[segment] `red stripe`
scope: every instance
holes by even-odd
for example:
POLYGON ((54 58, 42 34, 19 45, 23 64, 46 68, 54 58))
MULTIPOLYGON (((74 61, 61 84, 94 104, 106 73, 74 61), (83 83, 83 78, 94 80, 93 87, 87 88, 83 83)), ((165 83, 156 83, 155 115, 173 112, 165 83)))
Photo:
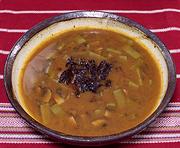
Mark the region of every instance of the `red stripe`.
POLYGON ((176 68, 177 75, 178 74, 180 74, 180 53, 175 53, 177 54, 171 54, 175 64, 176 68))
POLYGON ((179 27, 180 25, 180 19, 177 19, 180 17, 180 13, 170 12, 164 12, 164 13, 148 14, 130 14, 126 13, 128 14, 123 13, 122 16, 124 16, 134 20, 135 21, 142 24, 143 25, 147 28, 152 29, 161 28, 165 28, 174 26, 179 27))
POLYGON ((16 15, 12 14, 0 14, 0 28, 9 28, 22 29, 22 28, 24 29, 28 29, 40 22, 50 17, 55 16, 55 14, 33 14, 35 15, 31 14, 20 14, 16 15), (16 23, 17 21, 18 19, 18 23, 16 23), (30 19, 27 18, 32 18, 30 19))
MULTIPOLYGON (((22 134, 26 134, 37 135, 41 135, 35 131, 36 130, 28 131, 17 131, 19 130, 13 131, 15 130, 10 131, 6 130, 8 131, 1 131, 1 134, 20 134, 18 135, 22 134)), ((5 139, 7 139, 6 137, 5 139)))
POLYGON ((4 80, 0 80, 0 94, 1 92, 0 97, 0 103, 9 103, 8 99, 7 98, 4 86, 3 81, 4 80))
POLYGON ((175 91, 173 96, 171 100, 171 102, 180 102, 180 79, 177 79, 175 91))
MULTIPOLYGON (((150 29, 163 28, 174 26, 176 27, 180 27, 180 13, 172 12, 164 12, 166 13, 148 14, 120 14, 123 16, 127 17, 136 21, 142 24, 148 28, 150 29), (159 21, 154 21, 154 20, 158 20, 159 21)), ((58 15, 59 14, 15 14, 17 15, 11 14, 0 14, 0 28, 10 28, 23 29, 21 28, 27 29, 31 28, 33 26, 43 20, 53 16, 58 15), (17 21, 18 19, 18 23, 16 23, 17 21), (27 19, 30 18, 32 19, 27 19)), ((119 13, 118 15, 120 15, 119 13)))
POLYGON ((176 132, 176 134, 180 133, 180 129, 178 130, 179 129, 175 130, 166 130, 166 128, 163 129, 159 131, 154 131, 156 130, 150 131, 151 130, 146 131, 146 130, 138 134, 140 135, 144 135, 153 134, 153 135, 157 134, 161 135, 159 134, 175 134, 176 132))
MULTIPOLYGON (((5 50, 9 51, 20 37, 22 36, 22 33, 14 33, 0 32, 0 48, 1 50, 5 50)), ((1 61, 0 63, 1 65, 1 61)))
POLYGON ((180 42, 177 41, 180 39, 180 31, 171 31, 167 32, 155 33, 162 41, 163 43, 164 41, 164 44, 168 47, 166 48, 173 49, 180 48, 180 42))
MULTIPOLYGON (((0 110, 0 113, 7 113, 5 114, 10 113, 16 114, 17 113, 14 109, 13 111, 6 110, 0 110)), ((17 115, 17 117, 18 117, 18 116, 17 115)))
POLYGON ((7 55, 0 55, 0 74, 3 74, 4 70, 4 65, 7 58, 7 55))
POLYGON ((56 144, 37 144, 39 143, 35 144, 36 143, 32 144, 5 144, 1 143, 1 148, 13 148, 11 147, 20 148, 64 148, 64 145, 56 144))

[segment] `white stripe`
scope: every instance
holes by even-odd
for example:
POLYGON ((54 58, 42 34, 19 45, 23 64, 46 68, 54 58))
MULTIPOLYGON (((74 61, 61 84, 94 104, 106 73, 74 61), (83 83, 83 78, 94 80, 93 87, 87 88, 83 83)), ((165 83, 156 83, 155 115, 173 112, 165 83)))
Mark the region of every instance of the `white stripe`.
POLYGON ((3 75, 0 74, 0 79, 3 79, 3 75))
POLYGON ((3 111, 14 111, 16 110, 12 107, 6 108, 8 107, 0 107, 0 110, 3 111))
MULTIPOLYGON (((170 102, 169 105, 179 105, 180 107, 180 102, 170 102)), ((1 103, 0 102, 0 104, 1 104, 1 103)), ((8 103, 7 102, 7 104, 8 104, 8 103)))
POLYGON ((175 138, 173 137, 178 138, 180 137, 180 134, 179 133, 175 133, 173 134, 150 134, 144 135, 146 134, 141 134, 133 136, 133 138, 175 138))
MULTIPOLYGON (((42 135, 38 134, 0 134, 0 138, 9 138, 7 139, 11 138, 15 138, 22 139, 26 138, 31 139, 45 139, 46 137, 42 135)), ((180 134, 179 133, 176 133, 172 134, 142 134, 136 135, 132 137, 133 139, 138 138, 149 138, 147 139, 156 138, 180 138, 180 134)))
POLYGON ((180 53, 180 49, 173 49, 169 50, 171 54, 176 53, 180 53))
POLYGON ((165 139, 160 139, 162 138, 156 139, 137 139, 133 138, 130 140, 126 140, 118 142, 118 143, 133 144, 150 144, 165 143, 176 142, 180 142, 180 138, 176 138, 175 140, 173 139, 167 139, 169 140, 165 139))
MULTIPOLYGON (((27 10, 23 11, 19 10, 20 11, 14 10, 0 10, 0 13, 18 14, 44 14, 59 13, 66 13, 76 11, 82 11, 80 10, 27 10)), ((179 14, 180 10, 178 9, 168 8, 164 8, 164 9, 148 10, 97 10, 99 11, 103 11, 113 13, 132 13, 147 14, 161 13, 166 12, 178 12, 179 14)))
MULTIPOLYGON (((180 28, 178 27, 166 27, 168 28, 154 29, 150 29, 151 31, 155 33, 159 32, 163 32, 176 31, 180 31, 180 28)), ((4 32, 15 33, 24 33, 29 30, 27 29, 12 29, 4 28, 0 28, 0 32, 4 32)))
POLYGON ((23 33, 27 31, 27 29, 10 29, 4 28, 0 28, 0 32, 4 32, 17 33, 23 33))
POLYGON ((180 74, 178 74, 177 73, 176 78, 180 78, 180 74))
POLYGON ((176 31, 180 31, 180 28, 178 27, 166 27, 168 28, 156 29, 150 29, 151 31, 155 33, 159 32, 163 32, 176 31))
MULTIPOLYGON (((17 138, 22 139, 26 138, 33 139, 37 138, 38 139, 45 139, 46 137, 42 135, 38 134, 0 134, 0 138, 9 138, 7 139, 12 138, 17 138)), ((169 134, 142 134, 136 135, 132 137, 133 139, 136 138, 149 138, 147 139, 156 138, 180 138, 180 134, 178 133, 171 134, 173 133, 169 134)))
POLYGON ((10 51, 2 50, 0 50, 0 54, 9 54, 10 51))
POLYGON ((169 107, 166 107, 165 110, 168 111, 180 111, 180 106, 172 107, 173 106, 169 107))
POLYGON ((8 106, 8 107, 12 105, 9 103, 0 103, 0 106, 8 106))
POLYGON ((28 138, 32 139, 36 138, 40 139, 38 138, 46 138, 42 136, 44 135, 30 134, 0 134, 0 138, 18 138, 23 139, 24 138, 28 138))

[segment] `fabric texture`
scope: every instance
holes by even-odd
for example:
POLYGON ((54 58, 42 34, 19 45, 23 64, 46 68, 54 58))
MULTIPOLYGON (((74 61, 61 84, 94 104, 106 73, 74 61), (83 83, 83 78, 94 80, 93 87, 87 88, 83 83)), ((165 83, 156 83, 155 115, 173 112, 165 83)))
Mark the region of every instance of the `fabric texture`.
POLYGON ((147 148, 154 147, 152 148, 161 147, 180 147, 180 0, 160 0, 156 1, 152 0, 149 1, 141 0, 136 1, 132 0, 102 0, 48 0, 0 0, 0 148, 17 147, 47 147, 64 147, 64 145, 55 142, 48 139, 44 136, 32 129, 15 111, 8 101, 3 83, 3 77, 4 65, 9 52, 17 40, 29 29, 41 21, 50 17, 76 10, 101 10, 113 13, 127 17, 138 22, 156 34, 165 44, 169 50, 172 56, 176 66, 177 78, 176 90, 168 106, 162 114, 158 117, 154 123, 150 125, 147 129, 137 135, 135 135, 131 138, 124 140, 122 140, 117 144, 113 146, 118 147, 142 147, 146 146, 147 148))

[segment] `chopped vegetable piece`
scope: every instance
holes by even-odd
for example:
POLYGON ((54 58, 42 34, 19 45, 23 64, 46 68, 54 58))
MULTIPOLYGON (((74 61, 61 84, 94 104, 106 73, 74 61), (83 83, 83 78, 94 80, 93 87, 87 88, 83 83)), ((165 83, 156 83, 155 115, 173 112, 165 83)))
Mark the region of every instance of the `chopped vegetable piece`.
POLYGON ((141 68, 143 66, 144 62, 140 57, 139 59, 137 59, 135 63, 133 63, 135 64, 131 66, 131 69, 141 68))
POLYGON ((128 91, 125 89, 123 89, 124 94, 127 96, 128 95, 128 91))
POLYGON ((107 125, 107 123, 105 119, 99 119, 94 121, 93 120, 92 125, 94 125, 96 127, 103 127, 107 125))
POLYGON ((141 55, 135 50, 130 46, 125 46, 123 50, 130 56, 135 59, 138 59, 141 55))
POLYGON ((78 44, 81 44, 86 42, 86 41, 83 37, 79 36, 78 35, 75 39, 78 44))
POLYGON ((109 52, 113 52, 112 53, 121 55, 123 53, 121 51, 111 48, 109 48, 105 49, 109 52))
POLYGON ((61 104, 64 103, 64 100, 60 95, 56 94, 55 93, 54 98, 54 99, 57 104, 61 104))
POLYGON ((128 98, 126 100, 126 105, 131 108, 131 107, 136 108, 140 107, 141 105, 139 103, 132 99, 128 98))
MULTIPOLYGON (((83 57, 87 57, 89 54, 89 52, 87 51, 82 51, 80 52, 72 53, 72 56, 83 57)), ((68 59, 67 57, 66 61, 68 59)))
POLYGON ((103 92, 101 91, 100 90, 99 94, 102 98, 103 95, 103 92))
POLYGON ((97 48, 96 51, 98 51, 99 55, 103 50, 103 48, 101 47, 97 48))
POLYGON ((104 113, 104 111, 100 109, 96 109, 94 112, 95 117, 100 118, 98 117, 103 117, 104 113))
POLYGON ((88 129, 87 122, 88 120, 89 122, 89 116, 86 114, 81 114, 80 117, 81 127, 84 129, 88 129))
POLYGON ((127 61, 127 56, 121 56, 123 55, 119 56, 120 61, 125 61, 123 62, 127 61))
POLYGON ((120 113, 119 115, 118 113, 118 117, 122 118, 126 115, 124 113, 120 113))
POLYGON ((113 93, 114 96, 116 100, 118 107, 121 108, 125 107, 126 98, 122 89, 116 89, 118 90, 114 90, 113 93))
POLYGON ((64 43, 60 42, 58 42, 56 46, 56 47, 58 51, 62 51, 62 50, 65 45, 64 43))
POLYGON ((49 62, 47 66, 48 67, 46 67, 44 72, 46 73, 44 74, 50 75, 47 73, 51 72, 49 71, 51 64, 51 62, 49 62))
POLYGON ((131 47, 134 43, 134 41, 130 39, 127 39, 128 45, 131 45, 131 47))
POLYGON ((136 114, 130 114, 126 117, 130 120, 133 120, 137 117, 136 114))
POLYGON ((51 52, 46 56, 46 60, 50 60, 55 58, 56 54, 56 52, 51 52))
POLYGON ((108 110, 106 110, 104 116, 108 118, 110 118, 112 113, 113 112, 111 112, 108 110))
POLYGON ((49 106, 49 104, 42 104, 41 106, 40 104, 40 109, 42 120, 44 124, 48 124, 51 120, 51 114, 49 106))
POLYGON ((50 108, 52 112, 56 115, 60 116, 64 116, 65 113, 62 108, 59 104, 56 104, 50 107, 50 108))
POLYGON ((113 56, 110 52, 108 55, 108 58, 112 58, 113 56))
POLYGON ((141 75, 140 68, 137 68, 136 71, 138 78, 139 85, 141 85, 142 87, 143 83, 141 75))
POLYGON ((78 126, 76 121, 74 117, 72 115, 70 118, 69 116, 68 122, 69 120, 69 124, 73 127, 77 128, 78 126))
POLYGON ((106 105, 106 109, 110 111, 114 111, 116 108, 116 104, 114 103, 109 103, 106 105))
POLYGON ((77 115, 77 111, 75 110, 70 110, 67 112, 71 115, 75 117, 77 115))
POLYGON ((60 86, 56 89, 56 94, 63 98, 63 99, 67 97, 68 95, 68 88, 65 86, 61 84, 57 84, 60 86))
POLYGON ((100 41, 97 40, 93 42, 90 42, 90 46, 95 47, 99 46, 100 45, 100 41))
POLYGON ((52 94, 51 90, 48 88, 43 88, 43 93, 41 98, 41 102, 42 101, 46 103, 50 101, 52 94))
POLYGON ((138 88, 140 88, 138 87, 140 86, 135 83, 131 81, 128 82, 129 87, 137 89, 138 88))
POLYGON ((70 94, 68 94, 66 98, 67 101, 70 97, 70 94))
POLYGON ((53 63, 53 61, 50 61, 46 69, 45 70, 45 74, 47 74, 49 78, 54 78, 55 74, 53 63))
POLYGON ((152 85, 152 80, 149 80, 149 85, 152 85))
POLYGON ((63 58, 65 60, 66 60, 70 57, 69 56, 65 54, 63 58))
POLYGON ((89 55, 90 56, 98 60, 105 60, 106 58, 94 52, 90 51, 88 51, 89 55))
POLYGON ((34 91, 35 89, 35 93, 38 95, 41 95, 42 91, 41 87, 39 86, 35 86, 34 91))

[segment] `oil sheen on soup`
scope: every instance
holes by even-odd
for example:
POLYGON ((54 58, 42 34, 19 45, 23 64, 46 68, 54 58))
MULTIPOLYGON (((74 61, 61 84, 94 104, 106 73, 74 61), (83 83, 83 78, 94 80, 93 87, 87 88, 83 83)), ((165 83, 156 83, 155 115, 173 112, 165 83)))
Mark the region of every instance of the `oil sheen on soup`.
POLYGON ((29 58, 25 64, 22 76, 21 92, 25 106, 28 111, 34 119, 51 129, 71 135, 88 136, 96 136, 109 135, 125 131, 136 126, 147 118, 152 112, 156 106, 160 95, 161 85, 161 79, 159 67, 151 54, 142 46, 133 40, 121 34, 109 30, 93 29, 78 29, 80 30, 68 31, 52 39, 47 40, 36 48, 36 52, 29 58))

